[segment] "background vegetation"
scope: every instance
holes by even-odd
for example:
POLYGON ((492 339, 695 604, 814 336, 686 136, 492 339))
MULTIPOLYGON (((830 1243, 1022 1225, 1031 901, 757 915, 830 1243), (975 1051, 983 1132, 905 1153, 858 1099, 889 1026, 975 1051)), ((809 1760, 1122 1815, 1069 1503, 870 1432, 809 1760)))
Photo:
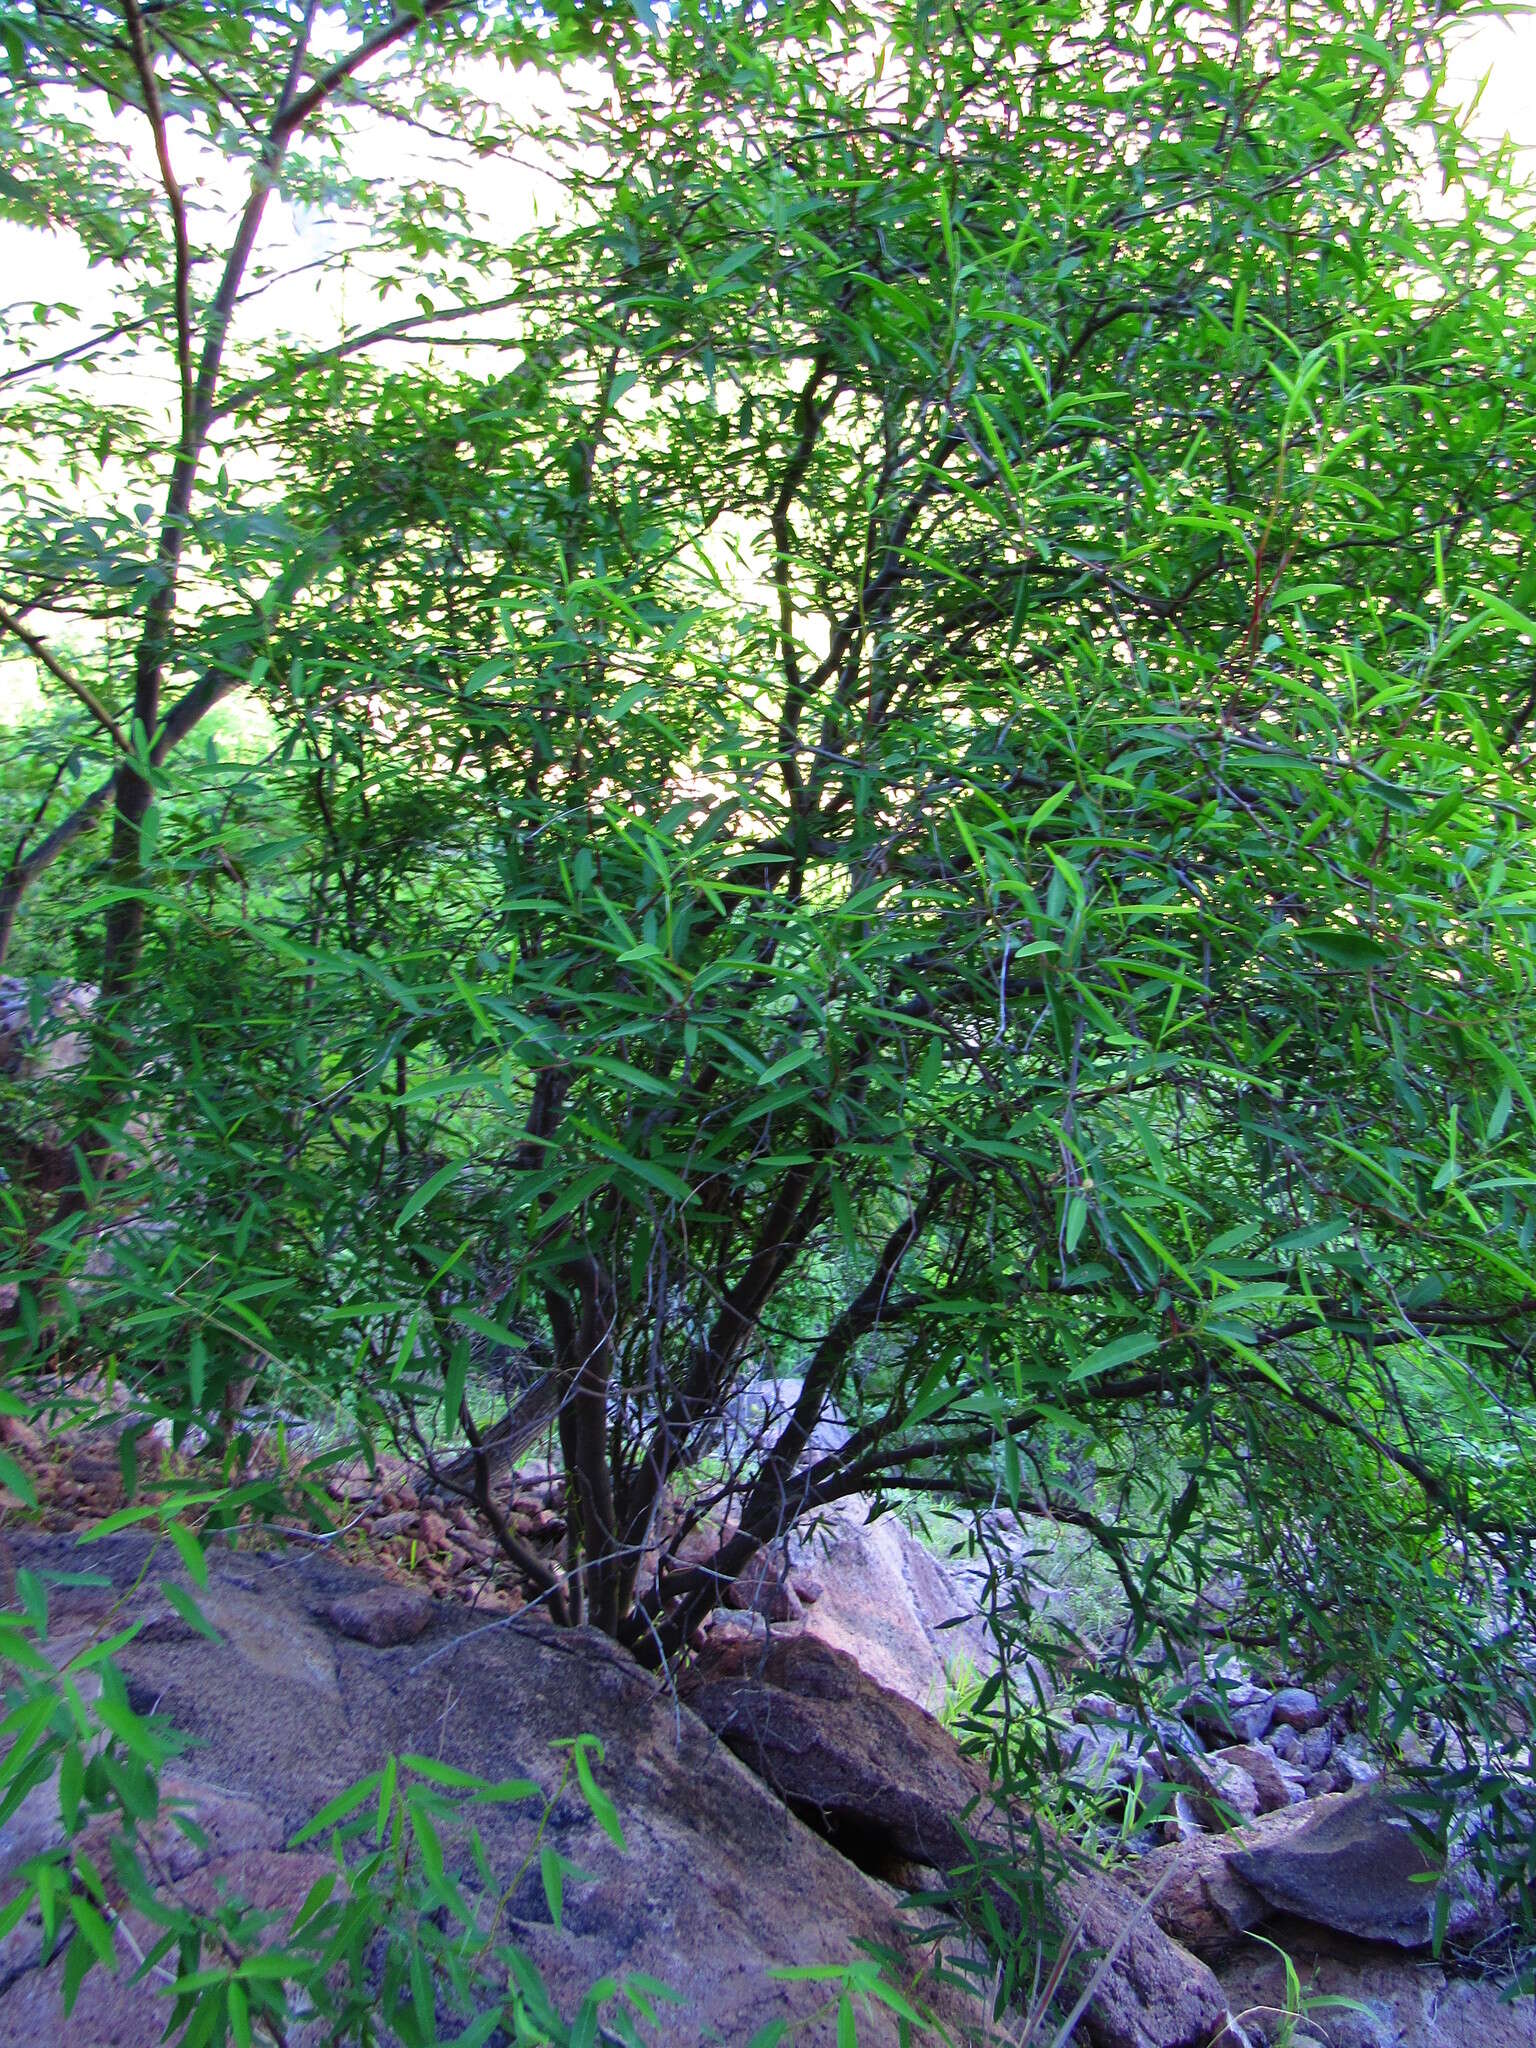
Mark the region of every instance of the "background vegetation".
POLYGON ((0 498, 0 621, 36 706, 10 734, 0 925, 46 1041, 82 1024, 60 983, 93 985, 84 1059, 40 1053, 7 1100, 5 1374, 27 1406, 128 1389, 135 1436, 161 1420, 235 1484, 253 1429, 320 1422, 443 1460, 494 1426, 488 1366, 549 1390, 570 1489, 568 1555, 555 1570, 511 1532, 487 1443, 461 1482, 552 1613, 670 1656, 761 1541, 847 1494, 1009 1506, 1096 1541, 1134 1618, 1129 1653, 1174 1655, 1215 1577, 1233 1587, 1232 1637, 1359 1692, 1372 1731, 1432 1730, 1440 1790, 1477 1793, 1487 1859, 1529 1889, 1536 1428, 1530 781, 1536 699, 1536 280, 1529 199, 1440 104, 1446 17, 1418 4, 651 7, 30 4, 0 12, 4 216, 74 239, 111 311, 98 326, 45 297, 6 310, 7 463, 0 498), (717 1425, 745 1383, 767 1372, 800 1383, 791 1419, 722 1478, 717 1425), (659 1513, 676 1494, 739 1518, 708 1563, 653 1552, 659 1513), (841 1450, 803 1455, 833 1401, 853 1424, 841 1450), (507 224, 514 167, 546 197, 507 224))

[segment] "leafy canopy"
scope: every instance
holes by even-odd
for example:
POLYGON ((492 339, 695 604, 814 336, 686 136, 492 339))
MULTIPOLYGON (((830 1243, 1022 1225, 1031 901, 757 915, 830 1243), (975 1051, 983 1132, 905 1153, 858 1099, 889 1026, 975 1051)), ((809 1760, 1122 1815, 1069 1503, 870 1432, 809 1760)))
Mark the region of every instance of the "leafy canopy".
POLYGON ((462 1482, 554 1611, 670 1652, 760 1541, 849 1492, 997 1502, 1092 1533, 1121 1572, 1138 1646, 1179 1640, 1213 1571, 1238 1574, 1234 1631, 1362 1686, 1378 1733, 1424 1710, 1463 1726, 1507 1868, 1536 1874, 1505 1740, 1532 1616, 1535 1099, 1523 1022, 1530 991, 1535 273, 1529 200, 1440 104, 1445 18, 1408 4, 674 7, 651 11, 177 5, 7 10, 6 212, 79 241, 109 277, 111 327, 56 347, 62 307, 11 309, 13 463, 0 497, 0 603, 45 693, 9 771, 17 960, 104 986, 89 1072, 59 1079, 55 1128, 79 1135, 62 1195, 17 1176, 13 1374, 113 1358, 143 1420, 206 1421, 253 1375, 252 1412, 341 1412, 441 1460, 487 1425, 484 1360, 522 1356, 552 1392, 571 1493, 569 1553, 558 1571, 516 1545, 485 1447, 462 1482), (306 212, 327 336, 262 322, 263 210, 223 198, 243 180, 306 212), (799 1382, 791 1418, 719 1486, 697 1475, 742 1384, 767 1371, 799 1382), (694 1485, 741 1520, 705 1567, 651 1548, 669 1492, 694 1485), (488 167, 519 161, 551 196, 531 227, 476 212, 488 167), (243 749, 207 745, 208 718, 233 691, 252 711, 243 749), (853 1424, 842 1450, 805 1455, 832 1401, 853 1424))

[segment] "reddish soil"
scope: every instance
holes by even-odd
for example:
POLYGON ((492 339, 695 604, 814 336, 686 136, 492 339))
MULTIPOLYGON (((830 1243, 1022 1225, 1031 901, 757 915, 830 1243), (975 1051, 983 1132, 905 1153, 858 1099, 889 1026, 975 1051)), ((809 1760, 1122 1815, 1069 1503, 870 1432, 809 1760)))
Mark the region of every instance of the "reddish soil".
MULTIPOLYGON (((258 1449, 244 1477, 277 1479, 290 1512, 271 1524, 250 1527, 250 1541, 296 1540, 321 1547, 339 1559, 362 1563, 433 1595, 494 1614, 522 1606, 525 1588, 464 1503, 422 1498, 416 1487, 419 1475, 401 1459, 381 1457, 372 1472, 365 1461, 317 1466, 311 1474, 292 1462, 281 1472, 269 1446, 258 1449)), ((0 1445, 29 1482, 35 1506, 10 1487, 0 1484, 0 1534, 19 1525, 60 1533, 93 1529, 128 1506, 119 1447, 123 1424, 112 1418, 76 1428, 44 1428, 13 1417, 0 1417, 0 1445)), ((517 1536, 552 1558, 564 1533, 559 1488, 542 1470, 514 1480, 509 1520, 517 1536)), ((140 1437, 133 1504, 159 1503, 175 1493, 219 1483, 206 1464, 176 1453, 150 1437, 140 1437)))

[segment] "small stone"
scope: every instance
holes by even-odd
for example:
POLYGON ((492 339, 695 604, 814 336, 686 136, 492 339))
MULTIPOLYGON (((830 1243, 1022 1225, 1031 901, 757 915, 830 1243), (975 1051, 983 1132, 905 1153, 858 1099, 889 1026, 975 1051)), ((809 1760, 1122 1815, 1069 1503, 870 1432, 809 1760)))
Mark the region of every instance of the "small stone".
POLYGON ((391 1647, 418 1639, 432 1620, 432 1600, 411 1587, 390 1585, 348 1594, 330 1603, 323 1611, 325 1617, 340 1634, 375 1647, 391 1647))
POLYGON ((1203 1746, 1197 1737, 1184 1721, 1174 1716, 1158 1715, 1153 1718, 1153 1731, 1157 1741, 1165 1750, 1182 1753, 1202 1754, 1203 1746))
POLYGON ((766 1639, 768 1625, 764 1617, 755 1612, 735 1612, 717 1609, 708 1623, 708 1639, 711 1646, 727 1642, 743 1640, 760 1644, 766 1639))
POLYGON ((444 1517, 432 1511, 427 1511, 420 1514, 418 1521, 419 1538, 424 1546, 434 1551, 440 1550, 448 1541, 448 1524, 444 1517))
MULTIPOLYGON (((1458 1732, 1437 1717, 1431 1716, 1428 1720, 1428 1743, 1432 1760, 1443 1762, 1446 1767, 1455 1770, 1466 1770, 1471 1760, 1467 1748, 1458 1732)), ((1536 1675, 1536 1662, 1527 1661, 1526 1669, 1536 1675)))
POLYGON ((1273 1695, 1251 1684, 1240 1682, 1221 1691, 1203 1690, 1195 1694, 1185 1709, 1185 1715, 1202 1733, 1243 1743, 1257 1742, 1266 1735, 1274 1719, 1273 1695))
POLYGON ((1295 1729, 1285 1724, 1277 1724, 1270 1732, 1267 1743, 1283 1761, 1300 1765, 1303 1757, 1302 1739, 1295 1729))
POLYGON ((1218 1832, 1230 1826, 1255 1818, 1259 1810, 1260 1795, 1255 1782, 1245 1771, 1218 1754, 1206 1756, 1176 1755, 1168 1758, 1171 1775, 1191 1791, 1193 1813, 1203 1827, 1218 1832))
POLYGON ((1240 1770, 1252 1780, 1258 1795, 1258 1813, 1267 1814, 1300 1802, 1306 1796, 1301 1775, 1283 1762, 1268 1744, 1231 1745, 1213 1753, 1209 1761, 1223 1760, 1240 1770))
POLYGON ((1187 1793, 1180 1791, 1175 1793, 1172 1808, 1162 1824, 1161 1832, 1164 1842, 1178 1842, 1200 1836, 1204 1831, 1193 1801, 1187 1793))
POLYGON ((1089 1693, 1082 1696, 1077 1702, 1074 1709, 1074 1719, 1086 1724, 1109 1722, 1120 1724, 1129 1721, 1132 1717, 1126 1706, 1103 1693, 1089 1693))
POLYGON ((1321 1726, 1326 1721, 1326 1711, 1314 1692, 1301 1687, 1285 1687, 1273 1695, 1274 1720, 1302 1734, 1321 1726))
POLYGON ((106 1482, 117 1482, 121 1475, 116 1460, 104 1457, 87 1445, 82 1445, 69 1456, 68 1465, 71 1476, 82 1485, 93 1486, 106 1482))
POLYGON ((1058 1743, 1066 1764, 1066 1776, 1074 1782, 1095 1789, 1127 1781, 1133 1772, 1121 1734, 1106 1729, 1078 1724, 1070 1724, 1058 1732, 1058 1743))
POLYGON ((1333 1761, 1335 1771, 1343 1776, 1342 1789, 1370 1784, 1381 1776, 1380 1768, 1357 1749, 1345 1744, 1336 1749, 1333 1761))
POLYGON ((1325 1725, 1308 1731, 1300 1738, 1301 1750, 1299 1761, 1303 1768, 1310 1771, 1320 1771, 1329 1761, 1335 1748, 1332 1730, 1325 1725))
POLYGON ((390 1537, 412 1530, 417 1522, 417 1516, 414 1510, 398 1510, 378 1517, 369 1524, 373 1535, 380 1537, 390 1537))
POLYGON ((685 1536, 670 1545, 673 1562, 678 1568, 710 1564, 718 1551, 735 1532, 735 1525, 730 1522, 723 1524, 707 1522, 693 1529, 685 1536))
POLYGON ((1399 1757, 1409 1770, 1427 1770, 1432 1765, 1429 1750, 1415 1729, 1410 1726, 1403 1729, 1397 1738, 1395 1746, 1399 1757))
POLYGON ((800 1600, 807 1605, 813 1605, 823 1597, 825 1590, 821 1582, 809 1576, 797 1574, 790 1579, 791 1587, 800 1600))
POLYGON ((1134 1746, 1126 1751, 1127 1768, 1126 1781, 1143 1802, 1150 1801, 1167 1782, 1157 1746, 1149 1745, 1144 1747, 1134 1746))

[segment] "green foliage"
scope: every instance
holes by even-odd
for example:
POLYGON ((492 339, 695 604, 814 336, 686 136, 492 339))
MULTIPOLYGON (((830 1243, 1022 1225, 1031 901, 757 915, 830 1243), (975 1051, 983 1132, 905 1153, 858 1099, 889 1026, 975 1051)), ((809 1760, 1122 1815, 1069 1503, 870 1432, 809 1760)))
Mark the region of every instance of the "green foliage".
MULTIPOLYGON (((590 1618, 652 1656, 674 1651, 757 1541, 841 1495, 918 1489, 1085 1529, 1113 1563, 1142 1649, 1184 1638, 1211 1573, 1236 1575, 1235 1631, 1356 1686, 1382 1735, 1425 1713, 1451 1728, 1441 1763, 1490 1802, 1489 1854, 1532 1895, 1528 1730, 1536 1504, 1536 1104, 1529 1057, 1535 285, 1530 201, 1441 105, 1446 16, 1355 0, 1251 8, 791 6, 739 16, 689 1, 662 13, 417 9, 386 31, 370 6, 331 10, 340 56, 306 57, 290 10, 178 6, 123 32, 114 13, 9 8, 6 211, 50 224, 111 265, 117 324, 68 360, 46 352, 59 307, 13 313, 21 463, 0 496, 0 594, 51 708, 14 780, 11 897, 61 931, 54 853, 72 858, 70 925, 97 918, 103 990, 90 1061, 29 1109, 75 1145, 64 1196, 15 1174, 13 1375, 111 1358, 141 1414, 229 1441, 240 1386, 257 1416, 335 1414, 438 1455, 486 1420, 475 1344, 555 1374, 572 1536, 558 1571, 509 1548, 561 1619, 590 1618), (370 264, 396 297, 317 343, 246 308, 266 272, 199 191, 110 141, 112 109, 179 161, 221 166, 324 217, 332 267, 370 264), (741 1527, 710 1567, 647 1558, 660 1515, 747 1378, 768 1368, 803 1382, 795 1417, 730 1480, 741 1527), (515 234, 475 215, 474 165, 538 149, 559 203, 515 234), (272 749, 260 762, 198 756, 201 714, 236 688, 261 703, 272 749), (808 1432, 834 1397, 854 1423, 845 1448, 804 1460, 808 1432), (106 377, 116 359, 170 373, 171 409, 106 377), (400 175, 365 181, 351 153, 398 135, 400 175), (536 66, 548 97, 487 87, 495 63, 536 66), (426 141, 460 151, 453 174, 412 174, 426 141)), ((469 1487, 497 1527, 488 1462, 469 1487)))

